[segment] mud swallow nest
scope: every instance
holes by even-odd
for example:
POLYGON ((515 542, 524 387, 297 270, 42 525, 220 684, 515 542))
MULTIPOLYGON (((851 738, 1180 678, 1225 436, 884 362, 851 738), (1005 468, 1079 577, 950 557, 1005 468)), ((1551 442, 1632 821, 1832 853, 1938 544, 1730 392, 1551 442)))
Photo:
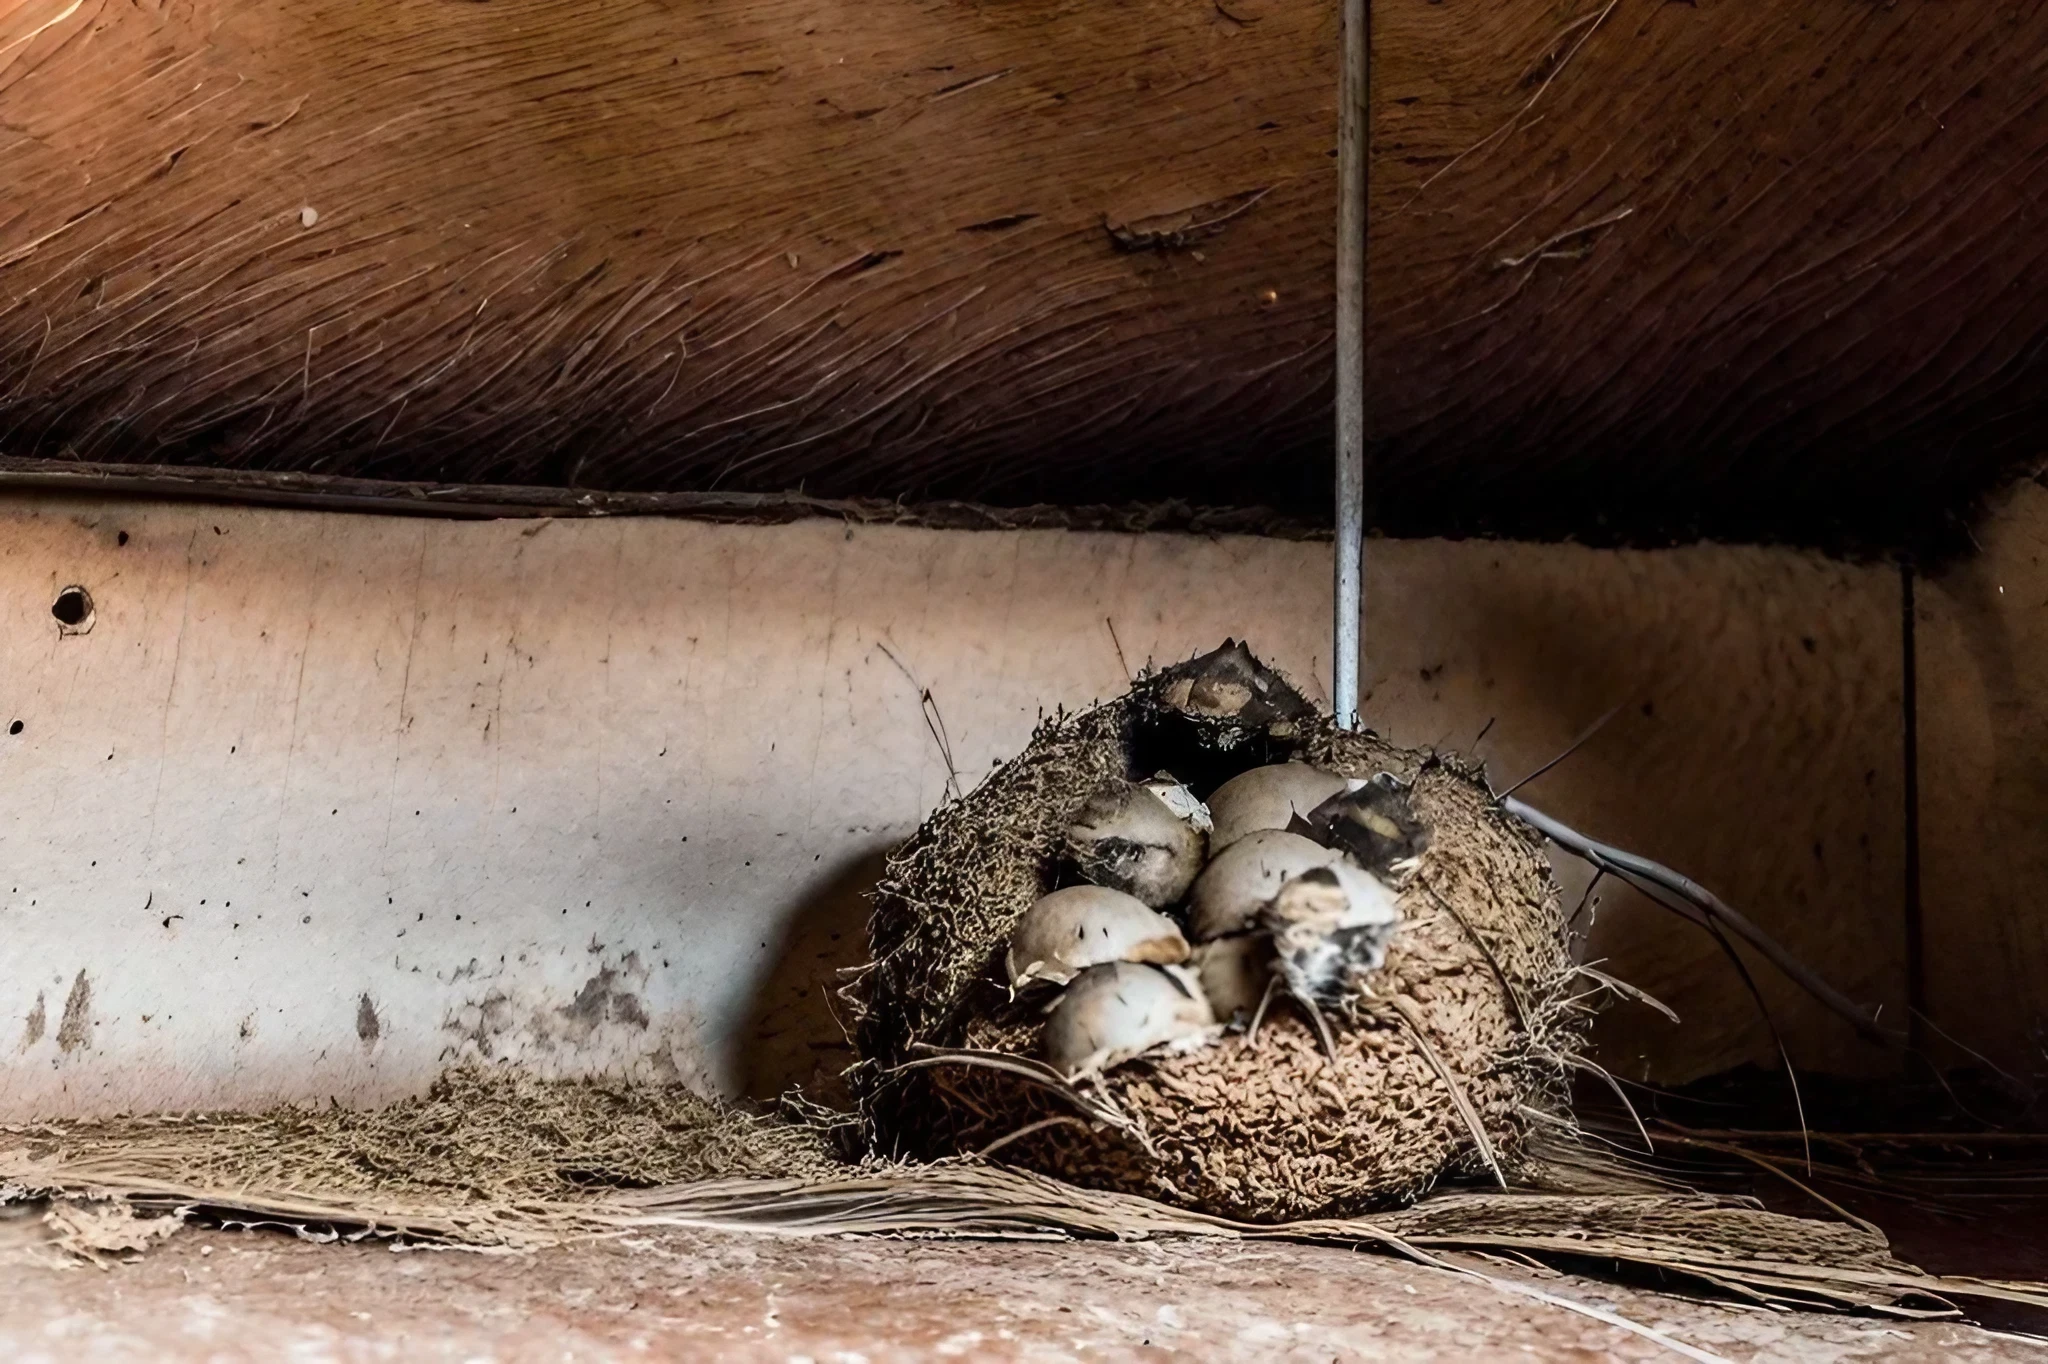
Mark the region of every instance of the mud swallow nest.
POLYGON ((877 889, 870 929, 873 963, 853 988, 861 1061, 852 1075, 871 1139, 882 1154, 926 1159, 979 1151, 1084 1185, 1143 1194, 1217 1215, 1262 1223, 1342 1215, 1412 1200, 1449 1175, 1504 1176, 1520 1162, 1531 1121, 1562 1114, 1588 1015, 1572 999, 1566 922, 1548 864, 1532 832, 1501 812, 1478 771, 1452 756, 1399 749, 1369 731, 1343 731, 1237 644, 1142 679, 1122 698, 1044 723, 1026 748, 965 798, 939 811, 891 859, 877 889), (1074 878, 1064 833, 1081 805, 1104 782, 1168 771, 1202 797, 1239 771, 1274 762, 1304 762, 1344 778, 1392 775, 1404 783, 1431 840, 1398 892, 1403 924, 1368 988, 1329 1012, 1335 1053, 1326 1055, 1299 1012, 1276 1009, 1253 1041, 1235 1029, 1196 1051, 1148 1053, 1085 1083, 1083 1093, 1044 1083, 1038 1044, 1044 1009, 1008 989, 1001 962, 1011 930, 1037 898, 1074 878))

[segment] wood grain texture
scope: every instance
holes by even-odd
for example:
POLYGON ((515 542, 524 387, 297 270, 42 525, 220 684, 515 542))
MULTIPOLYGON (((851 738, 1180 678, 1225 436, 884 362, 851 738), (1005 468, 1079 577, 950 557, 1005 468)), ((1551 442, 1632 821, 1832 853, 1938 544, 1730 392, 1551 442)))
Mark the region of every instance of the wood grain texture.
POLYGON ((100 13, 0 91, 19 183, 36 187, 1 238, 9 453, 173 451, 215 461, 521 482, 856 490, 977 488, 996 498, 1039 495, 1078 471, 1112 487, 1214 484, 1232 430, 1261 430, 1297 447, 1317 420, 1325 290, 1287 287, 1302 223, 1326 216, 1324 37, 1317 11, 1276 7, 1270 23, 1236 25, 1205 4, 958 3, 954 0, 604 5, 543 0, 382 8, 257 2, 100 13), (1158 234, 1235 212, 1198 253, 1118 249, 1106 226, 1158 234))
MULTIPOLYGON (((503 0, 364 8, 334 0, 7 0, 0 10, 0 440, 8 454, 192 462, 476 482, 1058 501, 1165 497, 1314 509, 1327 495, 1336 11, 1300 0, 704 0, 503 0)), ((1659 0, 1402 0, 1376 6, 1369 376, 1380 523, 1393 529, 1632 535, 1679 531, 1881 543, 1920 534, 2037 444, 2047 412, 2048 10, 2028 3, 1669 3, 1659 0)))

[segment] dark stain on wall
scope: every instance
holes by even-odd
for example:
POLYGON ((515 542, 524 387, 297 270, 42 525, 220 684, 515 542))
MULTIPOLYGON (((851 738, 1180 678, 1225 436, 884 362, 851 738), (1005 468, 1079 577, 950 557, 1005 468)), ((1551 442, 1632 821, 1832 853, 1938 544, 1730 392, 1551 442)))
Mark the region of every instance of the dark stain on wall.
POLYGON ((36 996, 35 1003, 25 1019, 23 1038, 19 1048, 24 1052, 41 1040, 44 1035, 47 1024, 47 1013, 44 993, 39 991, 36 996))
POLYGON ((637 993, 620 988, 621 977, 638 973, 638 954, 629 954, 619 969, 605 966, 585 982, 572 1002, 557 1011, 569 1022, 569 1031, 577 1042, 586 1042, 596 1028, 607 1021, 626 1024, 641 1029, 646 1029, 651 1021, 637 993))
POLYGON ((90 1045, 94 1023, 91 1010, 92 985, 86 971, 80 969, 69 992, 56 1038, 60 1050, 68 1053, 90 1045))

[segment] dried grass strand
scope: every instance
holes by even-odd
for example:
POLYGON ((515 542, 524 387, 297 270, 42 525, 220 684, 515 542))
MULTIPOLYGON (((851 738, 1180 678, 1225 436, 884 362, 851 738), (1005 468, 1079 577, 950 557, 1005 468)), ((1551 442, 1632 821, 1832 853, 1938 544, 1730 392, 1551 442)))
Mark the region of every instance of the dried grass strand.
POLYGON ((1452 1102, 1470 1134, 1476 1149, 1501 1189, 1509 1188, 1509 1183, 1485 1126, 1457 1078, 1428 1037, 1426 1022, 1415 1005, 1405 997, 1395 996, 1388 1002, 1416 1042, 1418 1050, 1434 1069, 1448 1091, 1452 1102))

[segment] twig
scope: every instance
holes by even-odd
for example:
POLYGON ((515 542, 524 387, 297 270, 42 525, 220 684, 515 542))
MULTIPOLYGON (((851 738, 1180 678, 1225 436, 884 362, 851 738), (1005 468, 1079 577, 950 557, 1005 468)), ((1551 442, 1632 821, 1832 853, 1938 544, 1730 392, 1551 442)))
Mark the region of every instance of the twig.
POLYGON ((1797 1140, 1804 1137, 1857 1152, 1860 1144, 1905 1146, 2048 1145, 2048 1133, 1986 1132, 1933 1133, 1929 1132, 1840 1132, 1818 1131, 1804 1133, 1784 1130, 1706 1129, 1689 1128, 1666 1118, 1658 1118, 1660 1125, 1693 1138, 1708 1140, 1779 1142, 1797 1140))
POLYGON ((1277 971, 1269 975, 1266 987, 1247 1027, 1245 1038, 1247 1047, 1255 1045, 1259 1031, 1278 987, 1280 978, 1277 971))
POLYGON ((1532 261, 1549 258, 1554 248, 1575 237, 1582 236, 1619 222, 1632 214, 1633 206, 1622 208, 1590 222, 1559 232, 1520 256, 1502 257, 1495 261, 1496 269, 1515 269, 1532 261))
POLYGON ((1415 1042, 1418 1050, 1442 1079, 1458 1112, 1471 1134, 1479 1153, 1502 1189, 1509 1187, 1504 1172, 1480 1117, 1455 1075, 1427 1037, 1425 1023, 1418 1008, 1404 996, 1394 995, 1389 1001, 1415 1042))
POLYGON ((1584 976, 1598 985, 1622 997, 1642 1004, 1658 1012, 1675 1024, 1682 1022, 1677 1012, 1649 993, 1634 985, 1596 969, 1590 965, 1581 965, 1575 968, 1577 974, 1584 976))
MULTIPOLYGON (((1713 938, 1733 967, 1765 1024, 1782 1063, 1793 1097, 1796 1115, 1803 1131, 1807 1128, 1803 1103, 1795 1066, 1766 1001, 1746 963, 1725 934, 1720 923, 1688 902, 1680 900, 1667 886, 1621 871, 1620 878, 1653 902, 1700 924, 1713 938)), ((1810 1141, 1804 1149, 1809 1176, 1813 1171, 1810 1141)))
POLYGON ((952 799, 961 799, 964 794, 948 733, 934 697, 928 688, 921 693, 921 708, 927 727, 939 749, 947 769, 947 783, 952 799))
POLYGON ((1458 925, 1473 943, 1491 969, 1507 1000, 1516 1025, 1529 1032, 1528 1013, 1519 995, 1492 950, 1471 924, 1450 900, 1425 881, 1419 881, 1421 887, 1458 925))
POLYGON ((1135 1141, 1146 1154, 1156 1158, 1157 1152, 1139 1123, 1112 1106, 1081 1093, 1057 1070, 1033 1059, 980 1050, 943 1048, 917 1043, 917 1049, 927 1054, 886 1069, 885 1074, 949 1065, 977 1067, 1013 1075, 1058 1095, 1095 1123, 1115 1131, 1135 1141))
MULTIPOLYGON (((1736 1145, 1693 1138, 1667 1136, 1666 1140, 1675 1144, 1734 1156, 1746 1161, 1781 1179, 1848 1222, 1873 1235, 1883 1237, 1882 1229, 1870 1221, 1855 1214, 1827 1197, 1765 1157, 1736 1145)), ((1812 1177, 1813 1172, 1810 1167, 1807 1174, 1812 1177)))
POLYGON ((1607 872, 1604 868, 1596 868, 1594 875, 1589 881, 1579 903, 1567 920, 1567 929, 1574 927, 1580 917, 1595 900, 1595 891, 1607 872))
MULTIPOLYGON (((1424 180, 1398 212, 1403 213, 1437 181, 1466 159, 1514 130, 1540 100, 1563 70, 1587 44, 1617 6, 1620 0, 1609 0, 1605 7, 1592 16, 1590 27, 1553 67, 1530 98, 1496 130, 1454 157, 1424 180)), ((1556 35, 1560 39, 1587 21, 1583 16, 1556 35)))
POLYGON ((1510 795, 1500 801, 1503 811, 1529 824, 1544 836, 1602 871, 1611 871, 1640 888, 1647 882, 1680 899, 1697 912, 1701 921, 1720 924, 1741 937, 1807 993, 1851 1024, 1859 1036, 1874 1043, 1897 1046, 1902 1039, 1877 1024, 1875 1014, 1850 1000, 1761 930, 1755 924, 1695 882, 1661 864, 1592 839, 1510 795))
POLYGON ((1500 799, 1505 800, 1515 792, 1548 772, 1571 756, 1610 722, 1626 703, 1621 701, 1591 724, 1561 752, 1535 770, 1500 793, 1500 799))
POLYGON ((1514 1280, 1498 1277, 1433 1256, 1404 1238, 1373 1227, 1382 1245, 1419 1263, 1454 1274, 1477 1279, 1500 1291, 1527 1297, 1557 1308, 1579 1314, 1645 1338, 1700 1364, 1733 1364, 1727 1358, 1686 1344, 1660 1331, 1609 1311, 1554 1294, 1514 1280))
POLYGON ((963 792, 948 735, 934 697, 929 688, 923 685, 905 662, 884 641, 876 644, 919 693, 921 714, 945 764, 947 773, 946 788, 950 799, 961 799, 963 792))
POLYGON ((977 1155, 986 1158, 1004 1147, 1036 1132, 1056 1126, 1078 1126, 1087 1129, 1087 1124, 1080 1119, 1069 1115, 1055 1115, 1026 1125, 992 1142, 980 1149, 977 1155))
POLYGON ((1563 1297, 1535 1287, 1460 1266, 1444 1266, 1479 1279, 1500 1291, 1521 1295, 1549 1305, 1581 1315, 1642 1337, 1686 1358, 1705 1364, 1733 1364, 1728 1358, 1684 1343, 1652 1327, 1636 1322, 1604 1309, 1563 1297))
MULTIPOLYGON (((1754 978, 1719 926, 1710 922, 1709 929, 1735 968, 1766 1024, 1785 1070, 1794 1102, 1796 1115, 1802 1134, 1809 1131, 1796 1071, 1782 1036, 1754 978)), ((1803 1140, 1802 1149, 1809 1177, 1813 1174, 1812 1142, 1808 1137, 1803 1140)))
POLYGON ((1127 680, 1134 677, 1129 668, 1111 617, 1105 616, 1105 624, 1111 637, 1113 646, 1118 658, 1123 677, 1127 680))
POLYGON ((1652 1155, 1656 1155, 1656 1148, 1638 1112, 1615 1077, 1605 1068, 1585 1057, 1559 1053, 1558 1058, 1568 1066, 1586 1071, 1596 1076, 1608 1085, 1634 1123, 1647 1151, 1652 1155))

